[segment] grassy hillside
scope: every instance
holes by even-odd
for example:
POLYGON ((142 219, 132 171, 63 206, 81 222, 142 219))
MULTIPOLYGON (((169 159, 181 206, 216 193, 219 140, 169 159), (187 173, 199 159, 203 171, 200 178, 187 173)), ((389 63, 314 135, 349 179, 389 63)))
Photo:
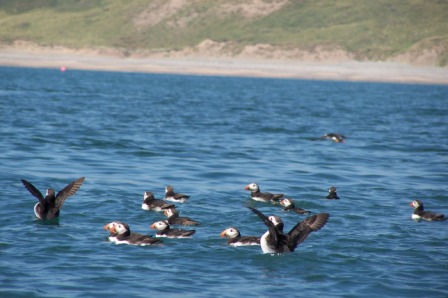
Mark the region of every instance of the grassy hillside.
POLYGON ((222 42, 232 42, 235 52, 245 46, 259 43, 276 45, 286 49, 298 48, 307 50, 321 45, 331 48, 336 46, 354 54, 357 58, 379 60, 407 51, 438 48, 440 52, 439 64, 446 65, 448 61, 448 0, 377 0, 373 1, 353 0, 263 0, 151 0, 34 0, 30 1, 2 0, 0 4, 0 41, 29 40, 44 45, 62 45, 78 48, 92 46, 119 47, 131 50, 140 49, 158 50, 163 49, 174 50, 196 45, 206 39, 222 42))

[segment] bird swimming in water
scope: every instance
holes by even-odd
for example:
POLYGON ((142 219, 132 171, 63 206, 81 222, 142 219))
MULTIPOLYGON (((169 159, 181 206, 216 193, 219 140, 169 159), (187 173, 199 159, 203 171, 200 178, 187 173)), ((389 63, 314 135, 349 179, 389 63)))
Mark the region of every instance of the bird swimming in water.
POLYGON ((334 141, 332 142, 340 143, 344 143, 346 138, 343 134, 332 133, 328 133, 321 137, 321 139, 328 139, 334 141))
POLYGON ((85 177, 81 177, 66 186, 56 194, 55 190, 49 187, 46 191, 46 196, 44 197, 40 191, 31 183, 23 179, 21 181, 22 183, 29 192, 40 201, 34 205, 34 212, 37 218, 44 220, 54 220, 59 218, 60 211, 66 199, 73 195, 78 191, 85 179, 85 177))
POLYGON ((336 187, 332 186, 333 187, 330 187, 328 191, 328 196, 327 194, 326 199, 340 199, 337 194, 337 190, 336 187))
POLYGON ((286 199, 284 199, 280 201, 280 205, 284 206, 285 208, 284 207, 283 211, 293 211, 296 213, 300 214, 304 214, 311 213, 311 211, 306 210, 296 206, 292 199, 284 198, 286 199))
POLYGON ((320 213, 309 217, 298 223, 286 234, 283 233, 283 229, 284 225, 280 217, 276 216, 266 216, 261 212, 255 208, 251 207, 247 207, 260 217, 268 228, 267 232, 263 234, 260 240, 260 245, 262 249, 263 253, 269 253, 273 254, 276 253, 293 252, 299 244, 303 242, 307 238, 310 233, 320 230, 327 222, 330 216, 328 213, 320 213))
POLYGON ((410 203, 410 206, 415 209, 412 215, 412 219, 419 221, 423 219, 423 220, 430 221, 443 221, 447 219, 444 214, 432 212, 430 211, 425 211, 424 208, 423 202, 419 200, 415 200, 410 203))
POLYGON ((251 199, 256 200, 254 201, 268 202, 275 203, 279 201, 284 195, 282 194, 275 194, 268 192, 261 192, 259 187, 257 183, 252 183, 247 185, 244 189, 246 190, 250 190, 251 192, 251 199))

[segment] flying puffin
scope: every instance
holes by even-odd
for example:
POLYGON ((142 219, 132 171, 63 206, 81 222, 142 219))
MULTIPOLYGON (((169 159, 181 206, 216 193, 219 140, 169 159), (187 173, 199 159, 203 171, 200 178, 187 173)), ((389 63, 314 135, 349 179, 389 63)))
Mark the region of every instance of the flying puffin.
POLYGON ((171 185, 167 185, 165 189, 165 195, 164 199, 170 201, 178 202, 183 203, 187 202, 187 200, 190 196, 180 193, 175 193, 173 188, 171 185))
POLYGON ((23 179, 21 181, 22 183, 29 192, 40 201, 34 205, 34 212, 37 218, 44 220, 49 220, 58 219, 60 214, 60 210, 64 203, 67 198, 75 194, 81 186, 85 179, 85 177, 81 177, 66 186, 56 194, 54 189, 50 188, 46 189, 46 196, 44 197, 40 191, 34 186, 29 182, 23 179))
POLYGON ((423 219, 423 220, 430 221, 443 221, 447 219, 444 214, 437 213, 429 211, 424 211, 424 206, 422 201, 418 200, 415 200, 410 203, 410 207, 414 208, 414 211, 412 215, 412 219, 419 221, 423 219))
POLYGON ((285 208, 284 207, 283 211, 293 211, 296 213, 300 214, 304 214, 311 213, 311 211, 306 210, 299 207, 296 207, 292 199, 284 198, 286 199, 284 199, 280 201, 280 205, 284 206, 285 208))
POLYGON ((144 199, 141 208, 145 210, 150 210, 159 212, 164 210, 168 208, 175 207, 175 205, 173 204, 167 203, 164 201, 159 199, 155 199, 155 198, 152 192, 145 192, 144 195, 144 199))
POLYGON ((256 183, 252 183, 247 185, 244 189, 246 190, 250 190, 251 192, 251 199, 256 200, 254 201, 269 202, 274 203, 279 201, 284 195, 282 194, 275 194, 267 192, 261 192, 259 187, 256 183))
POLYGON ((247 207, 253 212, 258 215, 269 229, 260 239, 260 243, 263 253, 269 253, 273 254, 276 253, 293 252, 297 246, 305 240, 311 232, 320 230, 327 222, 330 216, 328 213, 320 213, 307 218, 301 222, 297 223, 290 231, 287 235, 283 233, 283 221, 277 216, 266 216, 258 210, 252 207, 247 207))
POLYGON ((339 199, 340 199, 337 194, 337 190, 336 187, 333 186, 328 189, 328 196, 327 194, 326 199, 334 199, 332 200, 337 199, 335 200, 339 199))
POLYGON ((334 141, 332 142, 340 143, 344 143, 346 137, 342 134, 332 133, 328 133, 321 137, 323 139, 328 139, 334 141))
POLYGON ((104 226, 104 229, 108 230, 110 234, 109 235, 109 240, 118 244, 125 244, 143 246, 151 245, 156 244, 160 244, 162 240, 154 238, 150 235, 145 235, 131 232, 129 225, 125 223, 116 221, 118 222, 112 222, 104 226))
POLYGON ((219 236, 228 238, 227 243, 228 245, 235 246, 245 246, 256 245, 260 245, 260 237, 252 236, 241 236, 240 232, 237 228, 233 227, 229 227, 221 232, 219 236))
POLYGON ((159 231, 156 233, 156 237, 178 238, 185 238, 189 237, 195 233, 197 231, 193 230, 173 229, 170 228, 170 225, 167 220, 162 220, 164 221, 157 221, 150 225, 150 229, 154 229, 159 231))
POLYGON ((199 222, 193 220, 187 217, 180 217, 177 209, 173 207, 164 210, 164 214, 167 218, 168 224, 173 225, 194 226, 199 225, 199 222))

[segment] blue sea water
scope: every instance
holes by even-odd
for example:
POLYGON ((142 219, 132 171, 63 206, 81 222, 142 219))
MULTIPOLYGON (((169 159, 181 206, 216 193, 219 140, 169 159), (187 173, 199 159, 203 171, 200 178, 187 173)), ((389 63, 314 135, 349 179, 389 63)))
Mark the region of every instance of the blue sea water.
POLYGON ((7 297, 314 297, 448 297, 448 222, 414 222, 409 202, 418 198, 425 203, 426 209, 448 214, 448 86, 200 76, 190 76, 16 68, 0 68, 0 168, 1 182, 0 297, 7 297), (230 247, 218 234, 228 226, 237 226, 244 235, 262 235, 267 227, 245 206, 254 206, 267 215, 281 215, 287 230, 307 216, 283 212, 281 207, 252 201, 244 187, 251 182, 259 183, 262 191, 281 193, 295 200, 296 204, 315 213, 330 212, 331 218, 323 229, 314 233, 291 254, 276 255, 262 254, 260 247, 230 247), (161 199, 167 184, 191 196, 189 203, 176 204, 181 214, 202 222, 192 239, 165 239, 163 247, 139 247, 109 243, 103 225, 118 219, 128 223, 134 232, 155 234, 148 225, 164 217, 162 213, 141 210, 143 192, 151 191, 161 199), (44 193, 49 186, 58 190, 82 175, 87 178, 79 191, 63 205, 59 225, 45 225, 34 219, 33 207, 36 201, 19 181, 26 178, 44 193), (335 143, 317 138, 330 131, 347 135, 346 143, 335 143), (330 186, 336 186, 341 199, 336 201, 324 199, 330 186))

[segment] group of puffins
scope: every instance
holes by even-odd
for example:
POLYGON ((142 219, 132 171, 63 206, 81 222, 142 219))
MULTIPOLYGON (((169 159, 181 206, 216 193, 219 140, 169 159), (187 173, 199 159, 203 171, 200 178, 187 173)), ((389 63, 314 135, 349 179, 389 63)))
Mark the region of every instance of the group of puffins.
MULTIPOLYGON (((196 226, 200 223, 187 217, 181 217, 174 203, 185 203, 190 196, 175 192, 172 186, 166 186, 165 191, 165 198, 156 200, 152 192, 145 192, 141 209, 159 212, 163 212, 167 219, 151 223, 150 228, 156 230, 155 237, 132 232, 127 223, 116 221, 108 223, 103 228, 109 232, 108 241, 118 244, 140 245, 141 246, 162 244, 161 237, 174 238, 181 238, 190 237, 197 231, 170 227, 174 225, 189 226, 196 226)), ((227 244, 234 246, 259 245, 264 253, 276 253, 293 252, 299 244, 306 240, 309 234, 319 230, 324 227, 330 217, 330 213, 321 213, 313 215, 298 223, 287 233, 283 232, 284 225, 282 219, 278 216, 267 216, 255 208, 248 205, 249 209, 261 219, 268 229, 261 237, 255 236, 242 236, 239 230, 235 227, 229 227, 221 232, 219 236, 227 238, 227 244)), ((81 177, 66 186, 56 194, 54 189, 47 189, 45 198, 39 190, 26 180, 21 180, 26 189, 40 201, 34 205, 34 212, 37 218, 44 221, 59 220, 60 210, 67 198, 74 195, 79 189, 86 178, 81 177)), ((284 194, 277 194, 266 192, 261 192, 259 186, 255 183, 250 183, 244 189, 250 191, 251 200, 274 204, 279 204, 284 207, 283 211, 290 211, 300 214, 307 214, 311 212, 296 206, 292 199, 284 198, 284 194)), ((444 214, 440 214, 424 210, 423 201, 415 200, 409 204, 415 209, 412 215, 413 220, 442 221, 447 219, 444 214)), ((328 191, 326 199, 335 200, 339 199, 336 187, 331 186, 328 191)))

